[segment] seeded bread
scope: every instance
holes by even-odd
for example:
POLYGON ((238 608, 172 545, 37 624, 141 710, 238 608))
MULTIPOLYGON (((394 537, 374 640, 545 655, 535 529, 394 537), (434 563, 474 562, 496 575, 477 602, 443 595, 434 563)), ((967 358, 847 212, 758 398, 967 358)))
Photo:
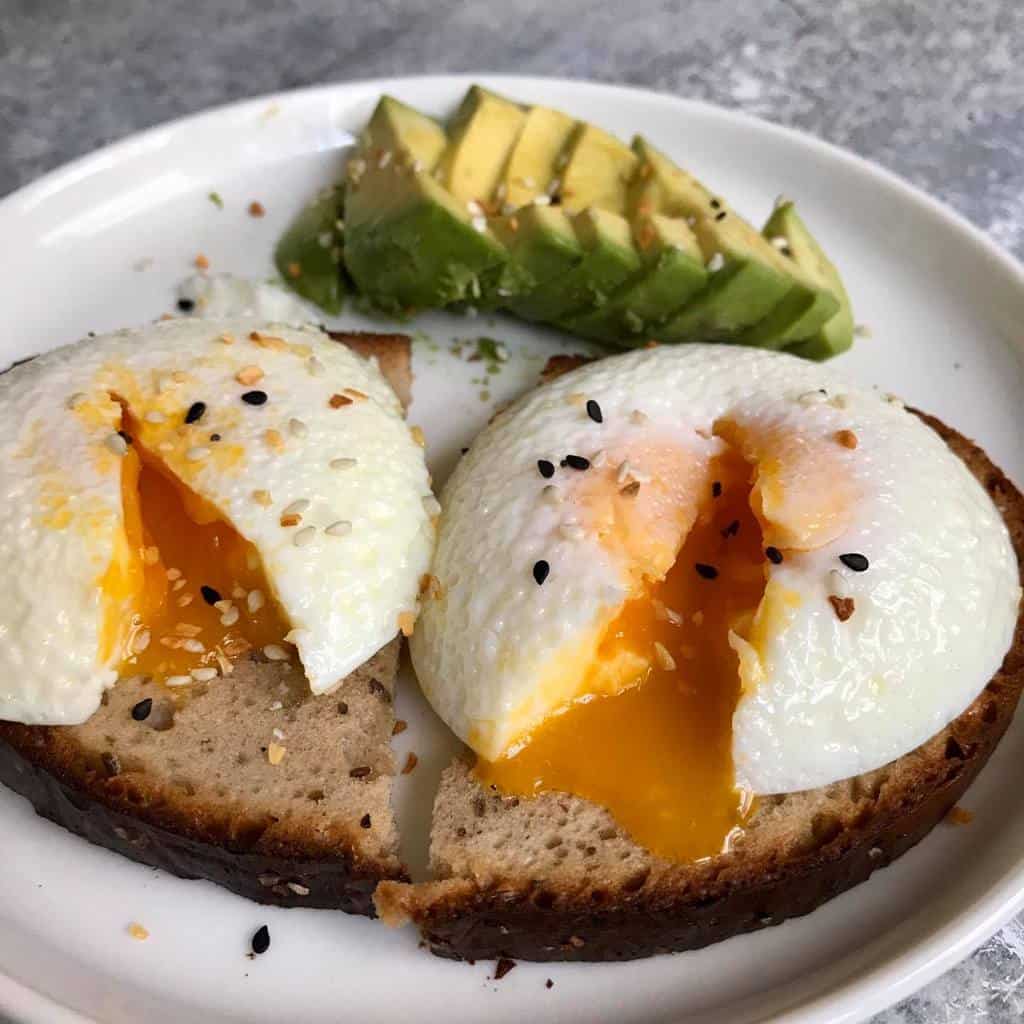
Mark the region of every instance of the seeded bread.
MULTIPOLYGON (((185 878, 206 878, 258 902, 342 909, 352 913, 373 915, 371 895, 378 879, 405 879, 389 798, 395 769, 390 743, 394 722, 392 700, 400 640, 396 639, 347 677, 332 694, 313 697, 301 670, 253 652, 228 677, 173 690, 141 678, 119 681, 87 723, 66 728, 0 723, 0 782, 28 798, 38 813, 95 843, 185 878), (136 721, 132 709, 150 699, 146 717, 136 721)), ((375 358, 404 405, 408 404, 411 380, 410 341, 403 335, 332 334, 364 356, 375 358)))
MULTIPOLYGON (((745 832, 730 852, 687 865, 659 859, 628 839, 605 809, 570 795, 550 793, 531 799, 508 798, 478 785, 467 762, 459 761, 445 771, 435 804, 431 843, 431 866, 437 881, 414 885, 383 881, 374 897, 381 917, 388 923, 416 922, 429 948, 438 955, 467 959, 514 958, 533 960, 618 960, 698 947, 810 912, 829 899, 860 882, 917 843, 948 813, 987 761, 1011 720, 1024 682, 1024 614, 1002 667, 971 706, 938 735, 902 758, 876 771, 813 791, 761 799, 745 832)), ((1024 567, 1024 498, 978 447, 931 417, 921 415, 985 486, 1007 522, 1019 563, 1024 567)))

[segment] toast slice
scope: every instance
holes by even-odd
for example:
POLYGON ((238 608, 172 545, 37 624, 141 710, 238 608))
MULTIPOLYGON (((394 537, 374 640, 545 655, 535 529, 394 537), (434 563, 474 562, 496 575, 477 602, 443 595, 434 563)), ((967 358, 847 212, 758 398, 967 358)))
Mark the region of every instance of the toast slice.
MULTIPOLYGON (((329 695, 313 696, 300 669, 253 652, 231 674, 213 682, 172 690, 142 677, 119 681, 87 723, 75 726, 28 726, 0 721, 0 782, 29 799, 37 812, 94 843, 185 878, 205 878, 261 903, 332 908, 373 916, 372 892, 379 879, 404 879, 390 797, 395 767, 390 741, 394 725, 393 694, 400 642, 397 638, 352 673, 329 695), (132 711, 149 699, 148 715, 138 721, 132 711)), ((332 338, 375 360, 406 408, 411 387, 411 345, 407 336, 332 333, 332 338)))
MULTIPOLYGON (((413 885, 383 881, 374 897, 380 917, 391 924, 415 921, 434 954, 465 959, 515 958, 529 960, 621 960, 698 947, 807 913, 887 865, 923 838, 951 809, 987 761, 1010 722, 1024 683, 1024 612, 1001 669, 967 710, 923 746, 875 771, 816 790, 761 799, 745 832, 729 852, 689 864, 672 863, 653 856, 625 835, 605 809, 573 796, 550 792, 528 800, 504 796, 478 784, 467 762, 459 761, 445 771, 435 803, 430 860, 436 881, 413 885)), ((1006 521, 1020 565, 1024 567, 1024 497, 977 446, 931 417, 918 413, 967 465, 989 493, 1006 521)))

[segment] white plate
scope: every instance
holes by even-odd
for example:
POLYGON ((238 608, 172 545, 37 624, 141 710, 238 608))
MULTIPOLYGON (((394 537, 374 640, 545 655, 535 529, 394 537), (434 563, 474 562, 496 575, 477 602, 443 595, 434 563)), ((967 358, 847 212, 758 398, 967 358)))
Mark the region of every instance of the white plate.
MULTIPOLYGON (((181 881, 101 851, 35 817, 25 801, 1 790, 0 1009, 24 1020, 129 1022, 324 1021, 550 1021, 853 1022, 902 997, 968 953, 1024 904, 1024 791, 1017 780, 1024 755, 1024 729, 1015 726, 965 802, 977 817, 968 828, 942 827, 893 867, 806 918, 694 953, 614 965, 520 965, 501 982, 490 981, 491 965, 446 963, 418 949, 416 934, 327 911, 263 909, 206 883, 181 881), (249 937, 262 922, 270 925, 273 947, 255 962, 245 958, 249 937), (137 943, 125 933, 129 921, 143 922, 152 937, 137 943)), ((103 330, 153 319, 173 306, 173 287, 202 251, 215 269, 267 276, 273 240, 303 200, 338 173, 343 146, 383 89, 438 115, 450 109, 470 79, 441 77, 336 85, 242 103, 154 129, 61 169, 0 203, 4 257, 0 363, 103 330), (264 202, 265 219, 245 215, 250 199, 264 202), (225 199, 222 211, 207 198, 214 189, 225 199)), ((1024 480, 1021 446, 1023 270, 965 221, 876 167, 810 138, 745 116, 646 92, 567 81, 483 76, 507 94, 564 108, 626 137, 641 130, 756 220, 766 215, 777 193, 791 194, 844 271, 859 320, 873 331, 840 361, 851 376, 900 394, 978 439, 1012 476, 1024 480)), ((507 322, 433 315, 414 324, 432 337, 416 345, 413 420, 425 427, 435 478, 440 480, 494 405, 531 382, 547 353, 580 347, 561 337, 507 322), (450 339, 483 334, 509 341, 514 357, 491 386, 492 402, 482 402, 472 379, 481 369, 448 353, 450 339)), ((418 751, 421 766, 400 785, 398 801, 410 864, 422 872, 426 821, 438 773, 453 745, 406 677, 398 700, 399 715, 413 723, 396 746, 418 751)), ((338 324, 371 323, 344 315, 338 324)))

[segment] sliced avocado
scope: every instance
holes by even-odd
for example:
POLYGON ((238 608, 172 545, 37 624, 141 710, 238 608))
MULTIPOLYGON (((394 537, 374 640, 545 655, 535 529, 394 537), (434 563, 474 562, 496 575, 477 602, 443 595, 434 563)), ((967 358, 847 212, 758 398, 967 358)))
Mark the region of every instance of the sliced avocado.
POLYGON ((654 215, 642 218, 634 227, 634 234, 644 267, 610 296, 604 305, 575 316, 564 325, 574 333, 626 347, 649 340, 656 324, 665 318, 666 312, 676 309, 705 286, 708 277, 696 238, 684 220, 654 215))
POLYGON ((560 202, 569 213, 580 212, 591 206, 619 215, 627 213, 627 187, 637 163, 637 157, 627 146, 610 134, 591 124, 581 123, 574 132, 559 162, 564 162, 559 189, 560 202))
POLYGON ((438 165, 438 177, 456 199, 464 203, 489 201, 502 177, 502 172, 527 116, 520 106, 475 85, 469 89, 451 123, 449 130, 449 141, 438 165))
POLYGON ((345 289, 342 268, 342 214, 343 190, 339 187, 329 187, 323 191, 302 210, 279 241, 275 250, 275 264, 289 287, 301 296, 311 301, 326 312, 333 315, 340 313, 345 289))
POLYGON ((511 214, 492 221, 492 230, 509 251, 513 262, 521 266, 534 282, 535 287, 551 281, 568 271, 582 260, 583 252, 569 218, 561 208, 553 206, 538 206, 529 204, 511 214))
POLYGON ((376 305, 389 311, 403 312, 413 309, 484 300, 501 290, 514 292, 522 286, 520 271, 508 268, 508 253, 491 233, 482 217, 471 217, 465 204, 455 199, 430 173, 440 151, 437 144, 440 127, 419 112, 384 97, 362 136, 359 152, 349 163, 346 202, 344 262, 357 287, 376 305))
POLYGON ((808 230, 790 200, 777 205, 762 232, 772 244, 777 239, 783 240, 786 247, 780 249, 783 255, 789 257, 810 275, 821 282, 837 300, 838 311, 804 340, 788 347, 789 351, 806 358, 822 360, 845 351, 853 344, 854 322, 850 300, 837 270, 808 230))
POLYGON ((536 196, 547 194, 549 184, 557 178, 556 162, 564 150, 577 124, 573 119, 559 111, 544 107, 532 107, 528 112, 518 139, 509 157, 496 197, 501 203, 516 208, 532 201, 536 196))
POLYGON ((640 162, 629 189, 629 204, 634 216, 658 212, 685 219, 692 225, 710 274, 707 287, 656 329, 655 336, 664 341, 705 340, 733 340, 761 321, 794 289, 810 296, 820 290, 743 219, 701 183, 676 165, 640 136, 632 144, 640 162))
POLYGON ((524 318, 554 323, 604 303, 612 292, 641 268, 640 256, 632 242, 628 220, 618 215, 594 208, 590 208, 571 218, 572 227, 583 254, 582 259, 560 276, 539 284, 534 291, 509 303, 509 308, 524 318))

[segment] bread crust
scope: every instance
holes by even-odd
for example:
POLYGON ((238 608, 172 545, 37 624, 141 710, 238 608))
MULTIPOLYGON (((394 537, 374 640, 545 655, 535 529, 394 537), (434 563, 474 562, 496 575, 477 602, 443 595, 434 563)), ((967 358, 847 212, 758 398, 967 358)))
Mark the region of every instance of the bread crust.
MULTIPOLYGON (((375 897, 380 917, 394 925, 410 919, 419 926, 430 950, 440 956, 468 959, 508 958, 543 961, 601 961, 630 959, 696 948, 805 914, 864 880, 919 842, 954 806, 988 760, 1011 721, 1024 683, 1024 610, 1001 669, 971 705, 939 735, 893 764, 861 778, 840 813, 809 824, 805 838, 770 850, 756 844, 688 866, 661 861, 637 847, 640 871, 584 884, 563 873, 509 868, 508 859, 489 877, 479 860, 463 859, 440 881, 418 885, 382 882, 375 897)), ((972 470, 997 505, 1008 527, 1019 565, 1024 566, 1024 497, 978 447, 931 416, 917 413, 972 470)), ((465 768, 452 768, 448 781, 462 796, 475 791, 479 814, 484 814, 485 800, 502 801, 478 786, 465 768)), ((557 800, 562 811, 572 813, 572 804, 585 804, 592 816, 608 813, 562 794, 546 794, 536 800, 557 800)), ((435 810, 434 858, 445 871, 437 830, 441 800, 435 810)), ((505 797, 513 815, 520 801, 505 797)))
MULTIPOLYGON (((145 724, 131 721, 132 704, 147 697, 165 701, 167 691, 141 681, 123 681, 106 695, 103 707, 83 726, 30 726, 0 721, 0 782, 29 800, 38 814, 100 846, 184 878, 204 878, 260 903, 337 909, 373 917, 372 893, 380 878, 403 880, 408 877, 397 855, 397 837, 389 804, 394 765, 389 741, 394 720, 392 694, 400 642, 397 638, 343 681, 333 694, 313 698, 300 674, 267 664, 249 663, 219 682, 220 693, 203 696, 203 687, 190 687, 198 706, 175 715, 173 728, 159 737, 145 724), (323 729, 329 741, 355 737, 358 752, 334 750, 332 762, 320 766, 320 776, 341 775, 344 794, 335 800, 330 793, 288 812, 245 790, 242 779, 263 772, 255 787, 269 789, 266 756, 259 748, 277 724, 290 725, 299 730, 323 729), (194 763, 220 745, 240 761, 235 777, 219 790, 203 784, 210 762, 194 763), (332 720, 341 697, 352 706, 345 732, 332 720), (366 778, 350 778, 351 756, 366 766, 366 778), (179 739, 194 762, 183 766, 173 751, 179 739), (221 700, 216 726, 203 722, 212 702, 221 700), (284 690, 289 706, 268 715, 267 708, 284 690), (258 708, 253 701, 257 692, 264 700, 258 708), (247 709, 233 716, 235 705, 247 709)), ((331 332, 331 338, 376 361, 406 409, 411 388, 410 339, 403 335, 331 332)), ((309 769, 291 752, 271 777, 276 784, 309 789, 309 769)))

